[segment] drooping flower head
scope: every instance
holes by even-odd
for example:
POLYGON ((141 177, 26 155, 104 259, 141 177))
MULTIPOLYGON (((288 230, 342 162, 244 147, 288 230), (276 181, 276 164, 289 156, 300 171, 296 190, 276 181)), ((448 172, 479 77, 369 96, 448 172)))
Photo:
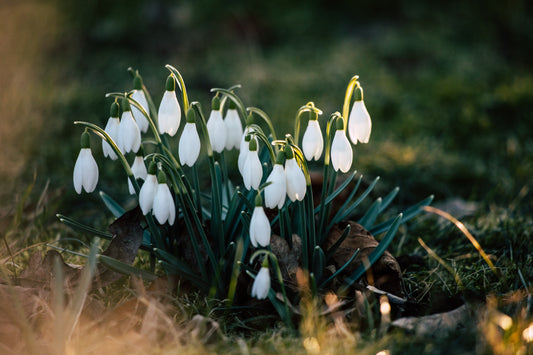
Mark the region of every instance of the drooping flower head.
POLYGON ((149 166, 148 173, 144 182, 140 190, 139 197, 139 204, 144 215, 148 214, 152 209, 157 189, 158 183, 156 173, 157 175, 157 165, 155 161, 152 161, 149 166))
POLYGON ((171 75, 167 78, 165 87, 166 89, 160 104, 158 112, 158 121, 159 133, 162 134, 166 133, 173 137, 178 130, 181 119, 181 109, 176 96, 175 87, 175 78, 171 75))
MULTIPOLYGON (((145 180, 147 176, 147 170, 144 161, 143 151, 141 147, 138 152, 137 152, 133 163, 131 166, 131 170, 135 179, 140 179, 145 180)), ((128 183, 129 193, 134 195, 135 191, 130 179, 128 177, 128 183)))
POLYGON ((159 223, 163 224, 167 222, 171 225, 173 225, 175 220, 176 209, 172 195, 166 182, 166 176, 163 171, 159 171, 158 178, 157 177, 158 183, 156 193, 154 198, 153 207, 153 214, 159 223))
POLYGON ((306 183, 305 176, 302 170, 298 164, 293 153, 292 148, 288 145, 286 145, 285 150, 285 158, 286 156, 285 166, 286 184, 287 194, 292 202, 297 201, 295 200, 301 201, 305 197, 306 189, 306 183))
POLYGON ((137 152, 141 144, 141 136, 139 128, 132 114, 130 106, 127 99, 123 101, 123 111, 122 116, 120 122, 118 136, 118 145, 123 153, 133 152, 137 152))
POLYGON ((339 170, 344 173, 348 172, 351 167, 353 159, 353 153, 351 145, 346 136, 346 132, 344 128, 344 120, 340 116, 336 122, 336 129, 334 137, 331 146, 331 159, 332 165, 335 171, 339 170))
MULTIPOLYGON (((134 78, 134 88, 132 92, 131 98, 141 105, 145 112, 149 114, 149 107, 143 88, 142 79, 137 73, 134 78)), ((142 112, 133 104, 131 108, 133 117, 134 117, 141 132, 146 133, 149 127, 149 123, 148 120, 142 112)))
POLYGON ((220 153, 224 150, 226 142, 226 138, 227 134, 226 129, 220 108, 220 100, 218 96, 214 96, 212 100, 212 107, 210 115, 207 122, 207 129, 209 136, 212 149, 216 152, 220 153))
POLYGON ((225 147, 228 151, 234 148, 239 149, 243 133, 243 127, 236 108, 236 105, 230 98, 227 112, 225 117, 224 122, 226 129, 226 138, 225 147))
POLYGON ((74 167, 73 178, 73 182, 75 189, 78 194, 81 194, 83 188, 88 193, 93 192, 97 184, 99 173, 97 164, 92 154, 90 147, 90 137, 88 132, 84 131, 81 136, 81 148, 74 167))
POLYGON ((324 144, 321 130, 318 121, 318 113, 311 111, 309 113, 310 115, 307 127, 302 140, 302 149, 306 159, 309 161, 313 160, 318 160, 322 153, 324 144))
POLYGON ((243 182, 247 190, 253 189, 257 190, 260 184, 262 179, 263 173, 262 165, 258 155, 257 138, 253 137, 248 144, 248 152, 244 164, 242 171, 243 182))
POLYGON ((251 296, 256 298, 260 300, 265 299, 268 295, 271 286, 271 282, 269 270, 268 258, 266 256, 260 270, 257 274, 253 283, 251 292, 251 296))
POLYGON ((260 192, 258 192, 255 199, 255 205, 250 222, 250 227, 249 232, 251 244, 255 247, 259 246, 264 247, 270 245, 271 231, 271 227, 268 218, 265 213, 262 205, 262 201, 261 197, 260 192))
POLYGON ((200 139, 197 131, 195 122, 196 116, 193 108, 190 108, 187 113, 186 117, 187 121, 183 130, 182 134, 180 138, 179 147, 179 151, 178 151, 180 162, 185 165, 192 167, 195 163, 198 158, 200 152, 201 146, 200 139))
POLYGON ((286 195, 286 188, 287 184, 286 179, 285 170, 283 165, 285 161, 285 155, 283 151, 277 152, 276 161, 272 170, 267 179, 267 183, 271 183, 264 188, 265 204, 266 208, 276 208, 281 209, 285 203, 286 195))
MULTIPOLYGON (((119 106, 116 101, 112 103, 110 110, 110 116, 105 127, 105 131, 117 145, 118 142, 118 135, 120 122, 119 115, 119 106)), ((102 142, 102 150, 105 157, 108 157, 113 160, 116 160, 118 157, 114 150, 112 148, 110 144, 109 145, 104 139, 102 142)))
POLYGON ((372 124, 370 116, 365 106, 363 98, 363 88, 358 84, 354 91, 355 100, 353 104, 352 109, 349 116, 348 125, 348 129, 350 138, 353 144, 357 144, 358 141, 362 143, 368 143, 371 132, 372 124))

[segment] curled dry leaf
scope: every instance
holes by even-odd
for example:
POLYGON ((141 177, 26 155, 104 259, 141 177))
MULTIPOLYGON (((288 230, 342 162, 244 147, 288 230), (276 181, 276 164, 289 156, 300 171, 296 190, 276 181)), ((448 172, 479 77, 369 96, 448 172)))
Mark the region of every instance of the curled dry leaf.
MULTIPOLYGON (((370 232, 357 223, 352 221, 345 222, 350 225, 351 231, 345 239, 340 245, 332 257, 337 269, 343 266, 352 256, 358 248, 360 251, 356 258, 341 272, 341 277, 345 277, 349 276, 367 259, 370 254, 379 244, 375 239, 370 232)), ((401 295, 401 270, 397 261, 389 252, 385 251, 366 274, 363 278, 365 283, 373 285, 380 289, 396 295, 401 295)), ((342 234, 346 224, 342 223, 332 229, 325 242, 325 250, 329 249, 335 244, 342 234)))

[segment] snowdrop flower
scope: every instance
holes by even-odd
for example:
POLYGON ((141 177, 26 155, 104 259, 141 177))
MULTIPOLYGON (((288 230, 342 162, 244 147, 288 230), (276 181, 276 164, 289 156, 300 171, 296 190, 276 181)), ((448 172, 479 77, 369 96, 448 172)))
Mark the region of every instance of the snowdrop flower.
MULTIPOLYGON (((134 89, 132 93, 131 98, 141 105, 145 112, 149 114, 149 106, 145 95, 143 89, 142 78, 137 74, 134 79, 134 89)), ((133 116, 134 117, 141 132, 145 133, 148 129, 149 125, 148 119, 137 107, 133 106, 131 108, 133 116)))
POLYGON ((226 142, 226 136, 227 134, 226 129, 220 108, 220 99, 216 95, 212 101, 212 109, 209 117, 207 123, 207 129, 211 144, 212 148, 215 152, 221 153, 224 149, 226 142))
POLYGON ((153 161, 149 164, 148 173, 144 182, 140 190, 139 197, 139 204, 144 215, 148 214, 152 209, 156 192, 158 185, 157 176, 156 178, 157 167, 156 163, 153 161))
POLYGON ((286 184, 287 194, 292 202, 297 201, 295 200, 301 201, 305 197, 306 189, 306 184, 305 177, 295 158, 291 148, 288 145, 285 150, 286 159, 285 166, 286 184))
POLYGON ((351 145, 346 136, 346 132, 343 127, 344 125, 342 118, 337 118, 337 128, 332 142, 331 149, 331 160, 334 170, 336 171, 340 170, 341 172, 345 173, 349 171, 351 167, 353 159, 353 153, 351 145))
POLYGON ((173 76, 168 76, 166 83, 166 90, 161 101, 158 112, 158 121, 159 133, 162 134, 166 133, 173 137, 178 130, 181 119, 181 109, 176 96, 175 87, 175 80, 173 76))
MULTIPOLYGON (((119 117, 119 106, 117 102, 113 102, 111 106, 110 112, 110 116, 105 127, 105 131, 111 138, 116 144, 118 141, 118 135, 120 122, 119 117)), ((115 152, 112 148, 110 144, 103 140, 102 143, 102 150, 105 157, 108 157, 113 160, 116 160, 118 157, 115 152)))
POLYGON ((286 196, 286 181, 285 170, 283 166, 284 160, 284 154, 281 150, 277 156, 276 161, 271 172, 268 177, 266 181, 271 183, 264 188, 265 204, 266 208, 276 208, 281 209, 284 204, 286 196))
POLYGON ((73 174, 73 182, 75 190, 80 195, 83 187, 87 193, 93 192, 97 184, 99 172, 98 171, 98 167, 90 149, 90 137, 88 131, 83 131, 81 138, 81 149, 76 161, 73 174))
POLYGON ((141 136, 139 128, 132 114, 130 106, 126 99, 124 102, 124 110, 120 122, 118 136, 118 145, 123 153, 133 152, 137 152, 139 150, 141 143, 141 136))
POLYGON ((249 154, 249 145, 252 139, 256 141, 257 144, 257 138, 250 135, 249 136, 250 129, 248 126, 245 130, 244 134, 242 136, 241 141, 239 147, 238 166, 239 172, 243 175, 245 163, 249 154))
POLYGON ((260 300, 267 297, 270 290, 271 284, 270 275, 268 265, 268 261, 265 267, 265 262, 257 274, 252 286, 251 295, 253 297, 255 297, 260 300))
POLYGON ((311 113, 312 117, 309 119, 307 127, 302 140, 302 147, 305 157, 309 161, 313 160, 318 160, 322 153, 324 144, 322 134, 318 122, 317 117, 315 113, 311 113))
POLYGON ((176 210, 172 195, 166 182, 166 177, 164 172, 160 170, 158 177, 158 183, 156 193, 154 198, 153 207, 153 214, 159 223, 163 224, 167 222, 167 220, 170 225, 174 225, 176 210))
MULTIPOLYGON (((147 171, 146 166, 144 162, 144 159, 142 149, 140 149, 137 153, 135 157, 134 161, 131 167, 131 170, 135 179, 140 179, 145 180, 147 176, 147 171)), ((128 177, 128 183, 129 193, 134 195, 135 191, 130 179, 128 177)))
POLYGON ((196 128, 195 119, 195 114, 192 108, 187 111, 187 123, 186 123, 181 136, 179 144, 179 158, 181 163, 192 167, 195 163, 198 158, 200 151, 201 145, 199 136, 196 128))
POLYGON ((225 147, 228 151, 234 148, 239 149, 241 140, 243 135, 243 129, 242 124, 240 119, 234 102, 230 99, 229 105, 224 121, 226 129, 226 138, 225 147))
POLYGON ((353 144, 357 144, 358 141, 362 143, 368 143, 371 132, 372 125, 370 116, 365 106, 363 99, 363 93, 362 89, 359 85, 355 90, 354 94, 356 97, 354 102, 349 116, 348 125, 348 130, 350 138, 353 144))
POLYGON ((255 207, 253 211, 250 223, 250 227, 249 232, 251 244, 255 247, 259 246, 264 247, 270 245, 271 232, 271 228, 270 223, 265 213, 262 205, 262 201, 261 196, 259 191, 256 196, 255 203, 255 207))
POLYGON ((262 165, 258 155, 257 146, 257 139, 254 138, 250 140, 248 147, 249 151, 245 160, 242 173, 243 181, 245 186, 247 190, 253 189, 257 190, 261 182, 263 173, 262 165))

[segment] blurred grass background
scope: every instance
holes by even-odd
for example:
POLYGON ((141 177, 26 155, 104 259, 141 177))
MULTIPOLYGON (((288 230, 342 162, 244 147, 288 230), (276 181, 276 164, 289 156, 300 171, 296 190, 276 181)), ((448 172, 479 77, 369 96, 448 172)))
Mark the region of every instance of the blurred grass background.
MULTIPOLYGON (((524 188, 529 189, 533 166, 532 122, 533 90, 532 54, 533 28, 531 5, 527 1, 487 2, 482 5, 459 1, 428 3, 420 0, 394 1, 381 4, 347 1, 328 3, 324 1, 234 1, 223 4, 210 0, 194 1, 93 1, 83 5, 66 0, 26 1, 6 2, 0 7, 3 17, 1 36, 3 72, 0 78, 3 84, 1 134, 4 151, 0 167, 3 182, 2 196, 11 196, 29 181, 36 171, 39 184, 50 178, 52 187, 63 189, 69 209, 81 201, 72 195, 71 172, 78 150, 79 130, 71 122, 80 119, 105 125, 110 100, 103 97, 106 92, 131 90, 131 79, 126 70, 129 66, 139 70, 157 103, 162 95, 167 63, 177 67, 183 74, 192 98, 209 108, 209 88, 242 84, 241 94, 246 104, 262 108, 275 120, 280 132, 292 132, 292 119, 298 107, 312 100, 327 114, 341 109, 345 86, 352 75, 359 74, 365 90, 365 102, 372 116, 374 127, 370 144, 355 147, 355 167, 368 176, 381 175, 384 187, 401 186, 404 198, 410 202, 434 192, 438 199, 455 196, 473 200, 507 204, 524 188)), ((98 160, 102 163, 100 188, 117 190, 118 186, 112 178, 122 174, 111 163, 98 160)))

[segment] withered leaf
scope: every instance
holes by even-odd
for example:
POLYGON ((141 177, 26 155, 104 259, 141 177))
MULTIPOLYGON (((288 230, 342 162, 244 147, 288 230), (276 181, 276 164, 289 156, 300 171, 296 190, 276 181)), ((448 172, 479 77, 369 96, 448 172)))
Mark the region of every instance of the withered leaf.
MULTIPOLYGON (((346 277, 353 273, 379 244, 370 232, 357 223, 352 221, 347 221, 351 228, 350 232, 346 238, 340 245, 332 257, 337 269, 347 263, 357 249, 361 250, 356 258, 342 271, 341 276, 346 277)), ((389 252, 385 251, 379 259, 371 267, 371 272, 364 276, 365 282, 374 285, 378 288, 396 295, 401 295, 401 270, 397 261, 389 252)), ((334 227, 327 237, 324 245, 327 250, 332 247, 341 236, 346 225, 344 222, 334 227)))
MULTIPOLYGON (((140 223, 143 217, 141 209, 138 206, 133 209, 126 212, 109 226, 109 231, 113 234, 113 238, 107 248, 102 254, 111 257, 129 265, 133 263, 143 239, 143 230, 140 223)), ((111 270, 99 264, 97 270, 95 277, 95 281, 101 287, 109 284, 119 279, 122 275, 111 270)))

